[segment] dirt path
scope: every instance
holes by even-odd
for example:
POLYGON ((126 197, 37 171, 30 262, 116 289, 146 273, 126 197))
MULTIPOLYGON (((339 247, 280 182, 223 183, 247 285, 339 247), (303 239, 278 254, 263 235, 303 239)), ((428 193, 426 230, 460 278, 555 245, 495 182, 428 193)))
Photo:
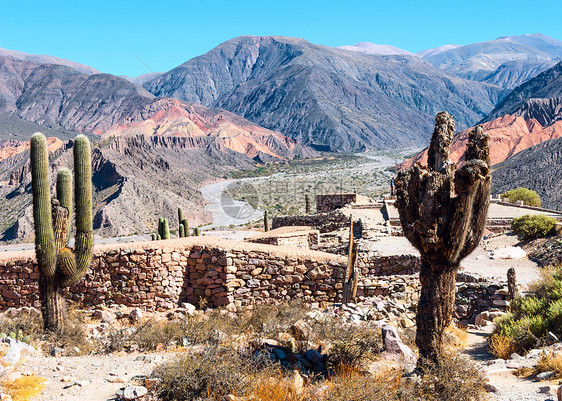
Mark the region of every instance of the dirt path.
POLYGON ((51 401, 55 400, 74 401, 103 401, 114 400, 118 390, 130 384, 135 384, 135 376, 149 375, 157 365, 173 357, 175 353, 167 353, 94 355, 75 357, 64 357, 58 358, 47 356, 29 356, 22 365, 22 371, 33 373, 48 380, 48 384, 40 395, 33 401, 51 401), (116 378, 121 378, 122 383, 112 383, 109 381, 120 381, 116 378), (72 385, 76 382, 83 385, 72 385))
POLYGON ((489 353, 486 341, 488 333, 478 330, 474 330, 468 329, 468 346, 463 352, 480 365, 487 376, 491 384, 496 387, 498 391, 494 393, 490 393, 490 399, 494 401, 552 401, 556 400, 557 381, 547 382, 534 382, 530 380, 521 379, 512 374, 514 369, 508 368, 509 364, 497 361, 495 356, 489 353), (548 393, 541 393, 541 388, 550 386, 551 391, 548 393))

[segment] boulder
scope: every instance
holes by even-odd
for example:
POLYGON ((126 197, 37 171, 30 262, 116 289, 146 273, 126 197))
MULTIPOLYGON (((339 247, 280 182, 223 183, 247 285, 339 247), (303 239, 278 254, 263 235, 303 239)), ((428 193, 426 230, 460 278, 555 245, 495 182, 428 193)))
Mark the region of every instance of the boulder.
POLYGON ((132 400, 136 400, 141 398, 145 396, 148 392, 148 390, 143 386, 129 386, 124 389, 123 394, 123 399, 127 401, 132 400))
POLYGON ((384 354, 385 358, 396 360, 403 360, 407 363, 414 363, 416 359, 414 352, 407 346, 402 342, 397 331, 394 327, 386 325, 382 327, 382 334, 383 342, 385 350, 384 354))
POLYGON ((519 259, 527 257, 527 253, 520 247, 507 247, 505 248, 499 249, 492 251, 490 255, 490 259, 519 259))
POLYGON ((316 337, 313 329, 305 321, 301 319, 296 322, 290 329, 290 332, 294 338, 298 341, 313 341, 316 337))
POLYGON ((140 321, 143 317, 143 313, 141 309, 137 307, 138 308, 133 308, 130 313, 129 318, 130 318, 132 322, 136 322, 140 321))

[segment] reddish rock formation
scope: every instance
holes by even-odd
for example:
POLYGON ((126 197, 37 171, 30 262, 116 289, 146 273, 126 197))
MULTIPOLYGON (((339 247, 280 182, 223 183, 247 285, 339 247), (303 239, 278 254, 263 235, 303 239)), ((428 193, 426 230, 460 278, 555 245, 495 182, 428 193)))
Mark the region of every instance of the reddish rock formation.
MULTIPOLYGON (((558 121, 544 128, 537 120, 533 119, 526 121, 523 117, 510 115, 506 115, 489 122, 483 124, 483 128, 490 138, 490 153, 491 165, 497 164, 521 151, 551 139, 562 137, 562 121, 558 121)), ((472 127, 460 132, 455 136, 451 145, 450 157, 452 161, 457 162, 461 159, 468 139, 468 135, 472 127)), ((416 161, 427 165, 427 148, 417 155, 399 165, 399 169, 410 168, 416 161)))
MULTIPOLYGON (((11 140, 4 141, 0 141, 0 161, 14 156, 25 151, 29 148, 29 141, 11 140)), ((47 140, 49 152, 53 152, 57 150, 63 146, 64 142, 59 139, 55 137, 49 137, 47 140)))
POLYGON ((214 137, 224 147, 252 158, 267 156, 277 159, 289 159, 299 154, 311 155, 315 152, 304 148, 291 139, 280 133, 263 128, 227 111, 208 108, 197 104, 191 104, 172 99, 159 99, 146 106, 137 113, 126 123, 114 126, 100 135, 106 137, 127 135, 170 136, 192 138, 214 137))

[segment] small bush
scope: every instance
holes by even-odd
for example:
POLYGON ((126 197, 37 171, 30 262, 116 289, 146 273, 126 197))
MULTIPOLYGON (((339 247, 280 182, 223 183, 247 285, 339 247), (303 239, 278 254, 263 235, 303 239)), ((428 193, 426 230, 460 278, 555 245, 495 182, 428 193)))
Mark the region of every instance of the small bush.
POLYGON ((558 353, 550 352, 543 352, 540 357, 535 368, 534 375, 544 372, 555 371, 555 378, 562 378, 562 354, 558 353))
POLYGON ((507 336, 499 334, 495 334, 491 336, 489 343, 491 353, 499 358, 505 360, 510 359, 512 354, 518 351, 516 342, 511 338, 507 336))
POLYGON ((379 329, 375 333, 373 329, 359 327, 354 325, 346 326, 339 325, 337 330, 332 331, 332 346, 327 353, 327 368, 333 370, 337 370, 346 367, 357 369, 361 368, 363 364, 376 359, 383 349, 382 340, 379 329))
POLYGON ((533 215, 526 215, 513 219, 512 225, 512 229, 514 233, 525 239, 532 239, 544 237, 551 234, 555 231, 557 220, 549 216, 541 214, 537 214, 533 215))
POLYGON ((211 399, 219 399, 227 394, 242 395, 249 389, 251 374, 251 364, 249 359, 228 348, 208 347, 201 354, 189 353, 183 354, 174 360, 159 367, 154 373, 161 381, 156 389, 160 400, 167 401, 185 400, 200 401, 211 399))
POLYGON ((562 266, 555 267, 551 266, 541 272, 541 279, 529 286, 530 293, 524 297, 516 299, 511 303, 511 312, 496 320, 496 326, 490 341, 490 348, 497 357, 504 358, 514 352, 522 354, 532 348, 540 345, 545 342, 549 331, 558 336, 562 335, 562 266))
POLYGON ((508 198, 509 202, 514 203, 517 201, 523 201, 525 205, 530 206, 537 207, 541 207, 541 200, 539 195, 534 191, 527 188, 519 187, 518 188, 505 192, 501 194, 501 198, 508 198))

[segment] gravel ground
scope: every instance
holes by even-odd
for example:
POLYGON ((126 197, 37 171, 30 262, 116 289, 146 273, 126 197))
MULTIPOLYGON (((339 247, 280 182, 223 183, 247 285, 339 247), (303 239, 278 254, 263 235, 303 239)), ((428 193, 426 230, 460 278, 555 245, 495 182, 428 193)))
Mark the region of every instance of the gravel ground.
MULTIPOLYGON (((507 270, 512 267, 516 269, 517 282, 524 286, 538 279, 540 275, 540 269, 538 264, 526 258, 516 259, 489 259, 490 251, 517 245, 518 241, 517 236, 507 235, 502 235, 485 241, 470 255, 462 261, 461 267, 464 271, 478 274, 484 277, 501 279, 505 281, 507 276, 507 270)), ((419 253, 410 243, 405 237, 381 237, 379 241, 373 243, 372 248, 381 252, 381 254, 387 256, 399 254, 408 254, 419 255, 419 253)))
POLYGON ((33 400, 37 401, 51 401, 55 400, 74 401, 105 401, 115 399, 116 391, 130 384, 135 384, 134 375, 149 375, 157 365, 174 356, 173 352, 166 353, 97 355, 58 358, 47 356, 28 356, 21 367, 22 371, 36 374, 48 380, 48 384, 43 391, 41 395, 33 400), (110 383, 107 379, 120 377, 126 383, 110 383), (87 381, 84 386, 72 384, 76 382, 87 381), (70 379, 70 381, 61 381, 64 379, 70 379))

